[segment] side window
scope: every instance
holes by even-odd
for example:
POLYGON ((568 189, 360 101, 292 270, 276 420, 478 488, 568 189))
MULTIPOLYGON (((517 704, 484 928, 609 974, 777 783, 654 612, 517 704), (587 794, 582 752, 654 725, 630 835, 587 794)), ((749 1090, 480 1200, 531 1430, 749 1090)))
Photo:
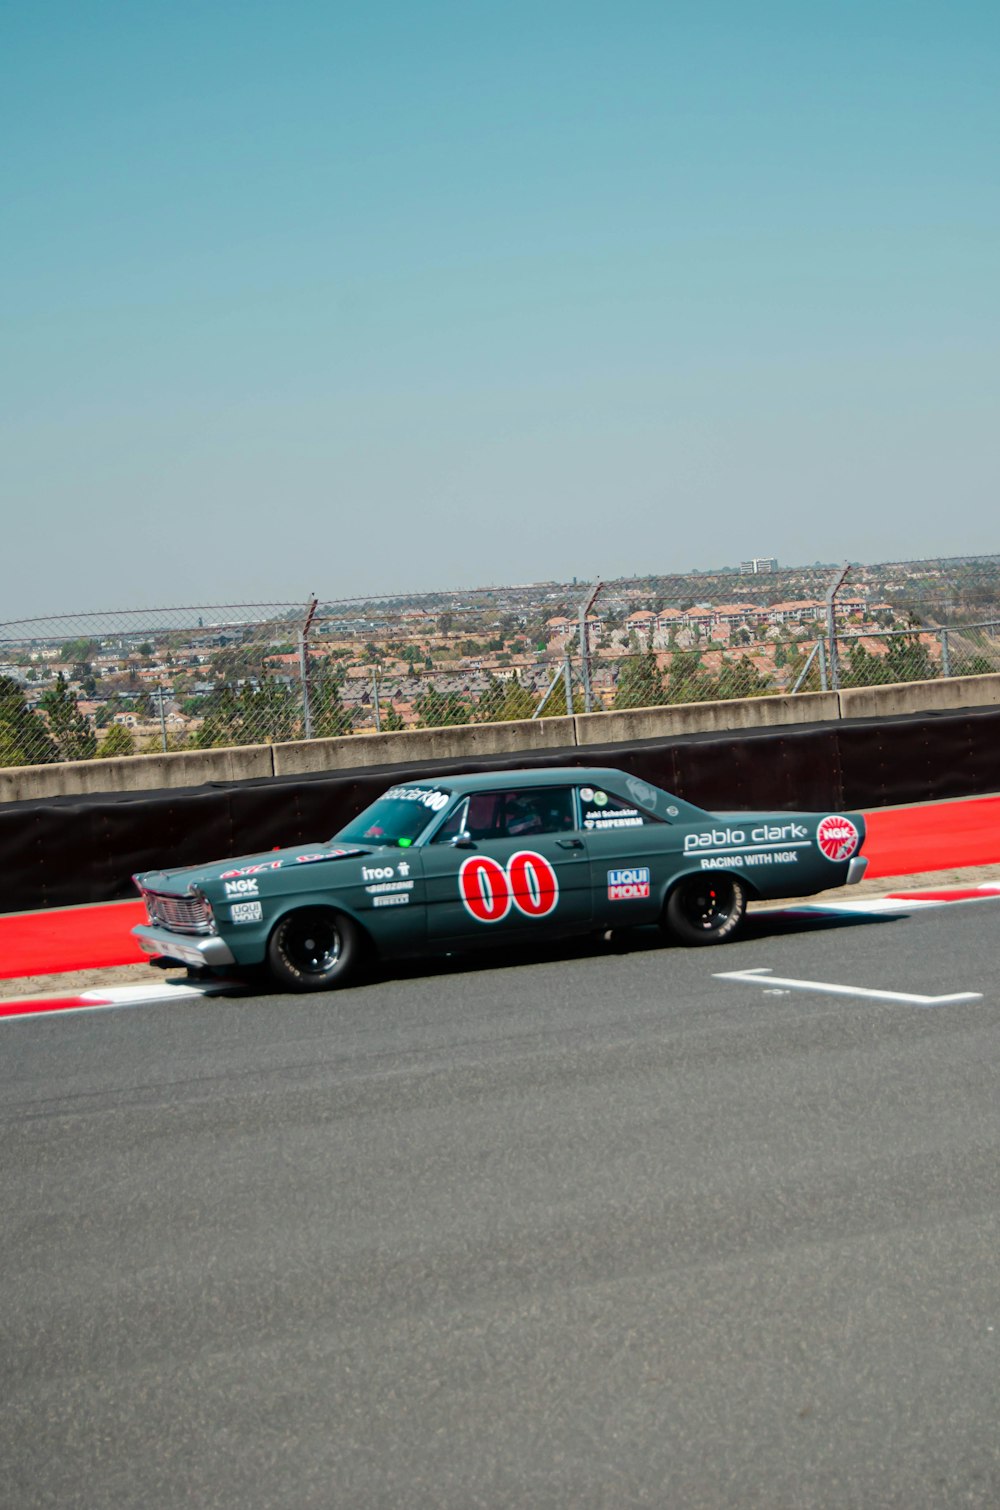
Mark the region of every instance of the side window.
POLYGON ((442 826, 437 830, 431 842, 435 844, 448 842, 466 830, 469 799, 465 798, 458 806, 442 826))
POLYGON ((450 816, 434 837, 433 843, 445 843, 466 831, 473 841, 507 838, 527 838, 532 836, 564 832, 575 827, 573 792, 570 787, 472 793, 450 816))
POLYGON ((585 830, 596 831, 654 825, 661 821, 642 809, 630 804, 624 799, 600 789, 585 785, 579 788, 579 793, 582 816, 582 825, 585 830))
POLYGON ((505 837, 516 838, 563 832, 575 827, 572 790, 568 788, 542 788, 510 792, 505 795, 504 820, 505 837))
POLYGON ((472 840, 478 840, 502 837, 502 821, 504 794, 495 792, 472 793, 469 799, 467 821, 467 828, 472 840))

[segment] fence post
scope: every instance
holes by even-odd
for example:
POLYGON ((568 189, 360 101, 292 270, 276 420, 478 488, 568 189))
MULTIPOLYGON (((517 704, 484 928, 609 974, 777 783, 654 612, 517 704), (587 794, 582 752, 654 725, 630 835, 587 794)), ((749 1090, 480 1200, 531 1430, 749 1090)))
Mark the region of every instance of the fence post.
POLYGON ((826 612, 831 685, 833 690, 839 690, 839 676, 835 632, 835 616, 834 607, 836 595, 849 573, 850 563, 845 563, 838 576, 827 591, 826 598, 826 612))
POLYGON ((825 692, 829 690, 828 685, 827 660, 825 642, 821 638, 818 642, 820 675, 821 690, 825 692))
POLYGON ((572 691, 572 672, 569 652, 567 651, 565 656, 564 669, 564 680, 565 690, 566 712, 567 716, 571 716, 573 712, 572 691))
POLYGON ((585 604, 581 605, 579 617, 581 657, 581 677, 583 688, 585 712, 592 712, 592 697, 589 658, 589 637, 587 627, 587 617, 601 590, 603 584, 599 578, 595 583, 590 595, 585 604))
POLYGON ((299 651, 303 714, 304 738, 312 739, 312 723, 309 688, 308 643, 308 636, 318 604, 318 600, 314 595, 308 604, 306 617, 301 629, 299 651))
POLYGON ((162 748, 165 754, 168 748, 164 706, 164 691, 162 685, 157 688, 158 694, 159 714, 162 748))
POLYGON ((373 667, 372 674, 372 686, 373 704, 376 732, 381 732, 381 723, 379 694, 378 671, 378 667, 373 667))
POLYGON ((948 629, 942 628, 940 632, 940 636, 942 656, 942 676, 947 678, 951 676, 950 655, 950 650, 948 636, 948 629))

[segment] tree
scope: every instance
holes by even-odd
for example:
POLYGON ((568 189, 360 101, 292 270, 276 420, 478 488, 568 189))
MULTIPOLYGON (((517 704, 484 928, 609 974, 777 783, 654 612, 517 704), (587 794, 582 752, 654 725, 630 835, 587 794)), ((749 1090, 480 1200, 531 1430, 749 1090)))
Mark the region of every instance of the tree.
POLYGON ((713 686, 708 678, 709 696, 711 700, 731 700, 766 695, 775 689, 747 656, 741 656, 737 662, 724 661, 713 686))
POLYGON ((207 699, 204 721, 193 742, 197 749, 284 741, 297 737, 301 730, 299 704, 287 688, 273 679, 267 679, 256 687, 248 682, 237 692, 229 686, 217 686, 207 699))
POLYGON ((344 680, 343 668, 332 672, 326 669, 313 679, 310 689, 310 707, 312 734, 319 739, 352 733, 352 713, 344 707, 341 694, 344 680))
MULTIPOLYGON (((561 675, 543 708, 541 716, 546 717, 553 717, 566 716, 566 701, 565 678, 561 675)), ((584 712, 584 700, 581 692, 574 687, 572 695, 572 713, 580 713, 584 712)))
POLYGON ((0 767, 49 763, 59 760, 59 753, 44 724, 28 707, 19 684, 9 677, 0 676, 0 767))
POLYGON ((502 717, 504 721, 515 721, 528 719, 532 717, 537 699, 531 691, 520 683, 515 675, 506 682, 502 717))
POLYGON ((391 701, 380 709, 380 715, 383 732, 398 732, 405 728, 404 720, 391 701))
POLYGON ((62 648, 62 659, 67 663, 90 663, 101 651, 100 643, 95 639, 84 637, 66 641, 62 648))
POLYGON ((440 614, 438 620, 438 627, 439 631, 442 635, 446 635, 450 633, 453 625, 453 616, 451 612, 445 611, 440 614))
POLYGON ((55 742, 60 760, 84 760, 92 758, 96 754, 97 742, 95 731, 89 720, 79 711, 75 698, 70 690, 64 674, 59 672, 55 685, 42 694, 39 705, 45 714, 50 732, 55 742))
POLYGON ((489 673, 484 689, 477 702, 474 717, 477 723, 491 723, 503 721, 505 690, 503 682, 489 673))
POLYGON ((133 755, 135 747, 135 742, 132 733, 125 727, 118 723, 112 723, 97 749, 97 755, 101 758, 109 758, 133 755))
POLYGON ((669 668, 666 701, 672 704, 703 701, 711 698, 713 689, 710 680, 705 676, 701 656, 697 649, 674 652, 669 668))
POLYGON ((841 685, 845 687, 864 687, 887 684, 900 679, 892 674, 887 658, 879 654, 872 654, 862 643, 858 642, 850 645, 846 666, 841 656, 839 667, 841 685))
POLYGON ((431 682, 414 701, 414 708, 418 715, 419 724, 424 727, 440 727, 464 724, 471 721, 470 710, 454 692, 444 695, 440 694, 431 682))
POLYGON ((655 653, 650 650, 636 656, 632 656, 625 660, 619 673, 616 685, 613 705, 615 709, 629 709, 664 705, 668 701, 655 653))
POLYGON ((933 679, 939 675, 926 647, 918 635, 890 638, 885 660, 891 682, 918 681, 933 679))

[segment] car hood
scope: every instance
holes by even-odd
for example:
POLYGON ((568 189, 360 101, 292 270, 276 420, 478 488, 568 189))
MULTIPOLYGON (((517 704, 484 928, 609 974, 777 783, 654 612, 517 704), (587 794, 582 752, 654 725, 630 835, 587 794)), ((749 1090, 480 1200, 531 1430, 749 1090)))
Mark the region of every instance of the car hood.
POLYGON ((375 852, 369 847, 316 844, 307 846, 279 849, 217 861, 204 865, 141 873, 132 878, 141 890, 180 895, 223 881, 251 875, 261 875, 305 865, 336 865, 344 859, 360 857, 375 852))

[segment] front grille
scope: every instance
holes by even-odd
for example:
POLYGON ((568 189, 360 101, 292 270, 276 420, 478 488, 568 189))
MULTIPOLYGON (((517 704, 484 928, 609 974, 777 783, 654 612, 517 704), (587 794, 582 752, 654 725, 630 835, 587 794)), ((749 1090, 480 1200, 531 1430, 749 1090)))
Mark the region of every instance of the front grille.
POLYGON ((144 891, 143 895, 151 923, 162 925, 178 933, 205 934, 213 931, 213 914, 209 903, 204 897, 181 897, 144 891))

